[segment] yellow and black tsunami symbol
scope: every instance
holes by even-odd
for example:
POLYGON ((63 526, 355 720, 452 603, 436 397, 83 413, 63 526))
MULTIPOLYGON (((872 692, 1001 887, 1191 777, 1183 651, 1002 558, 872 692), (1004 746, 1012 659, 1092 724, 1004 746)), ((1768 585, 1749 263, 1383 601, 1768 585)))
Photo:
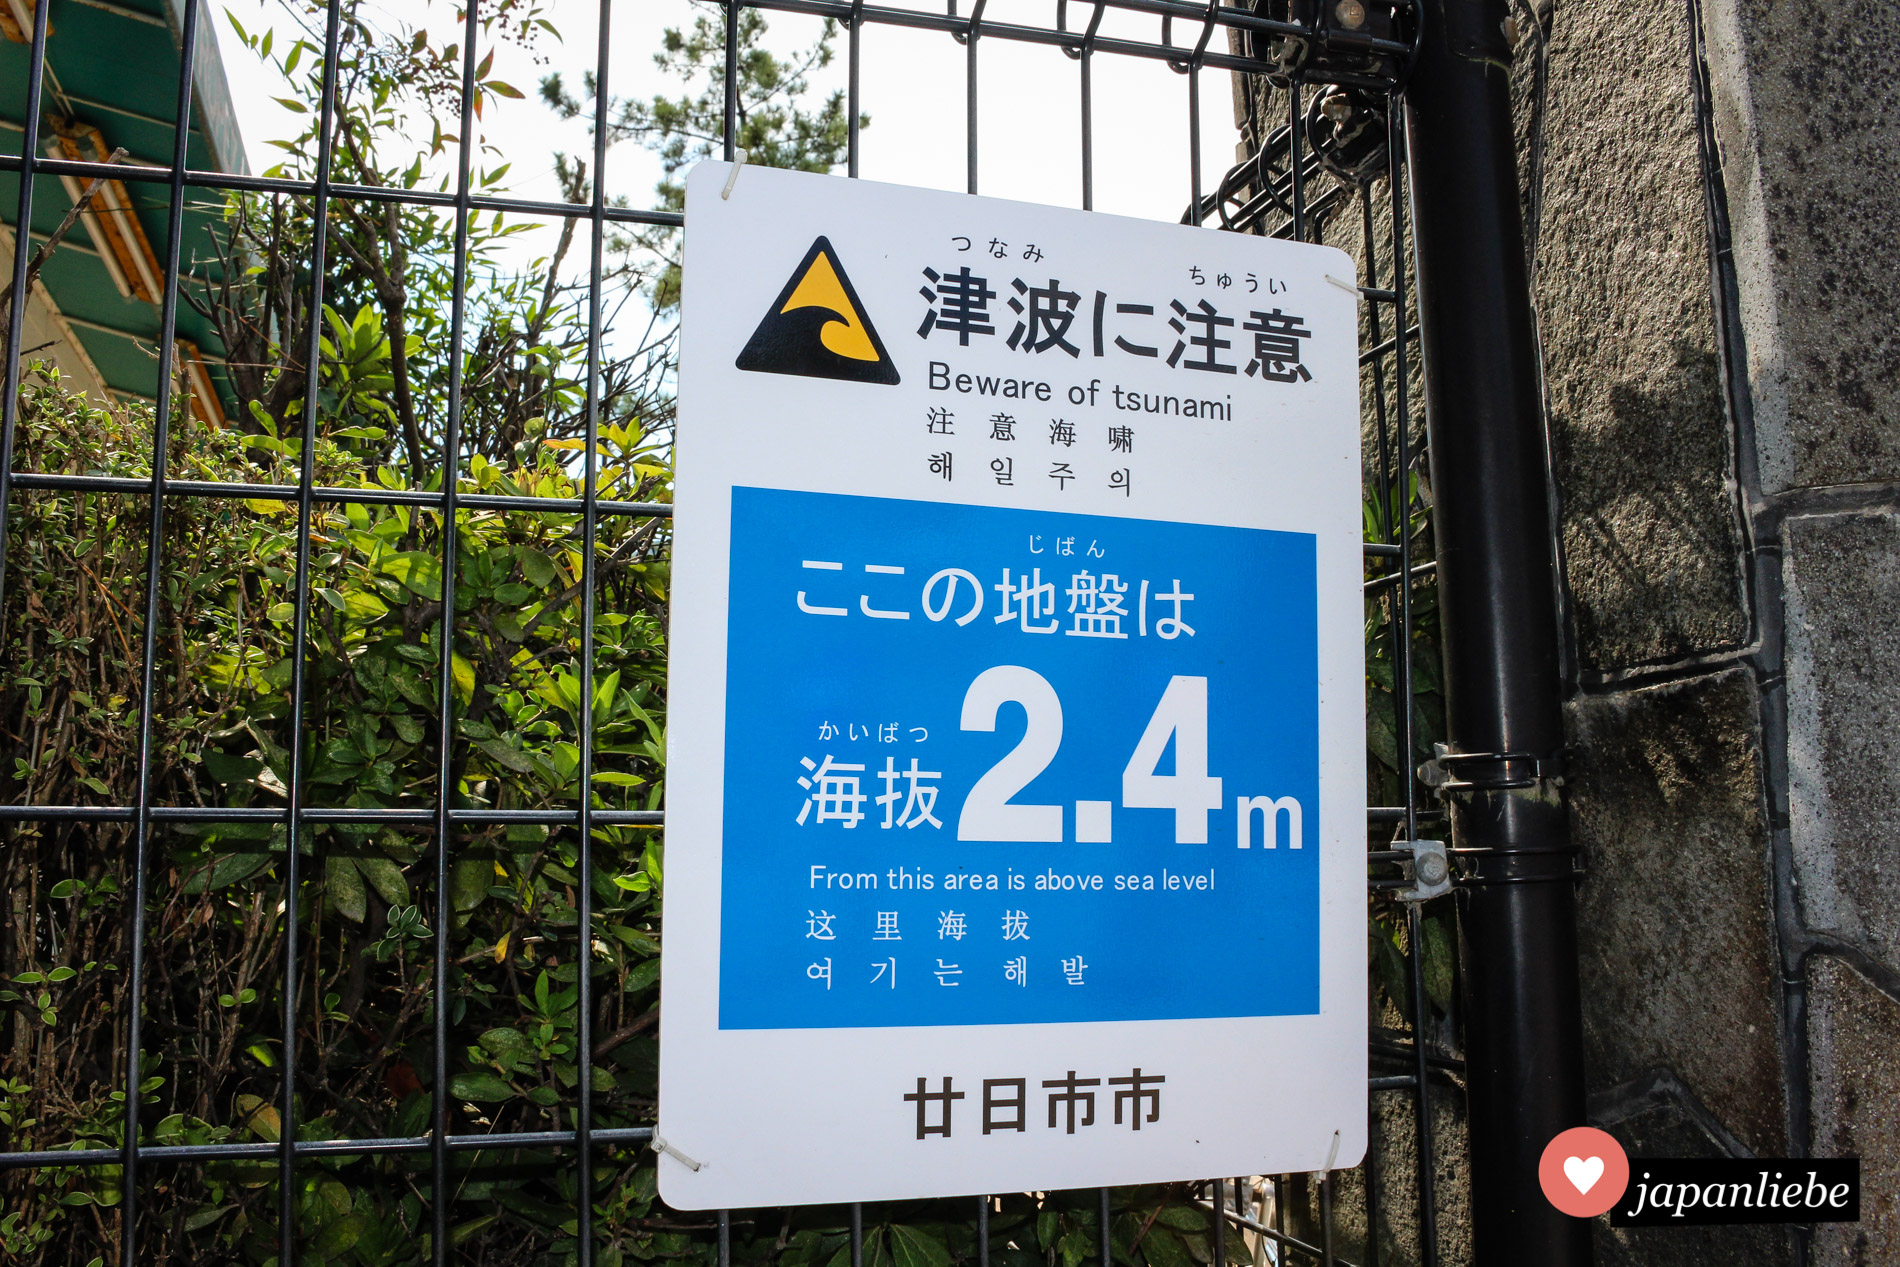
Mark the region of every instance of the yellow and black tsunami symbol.
POLYGON ((827 237, 818 236, 735 362, 738 369, 744 370, 894 385, 901 379, 827 237))

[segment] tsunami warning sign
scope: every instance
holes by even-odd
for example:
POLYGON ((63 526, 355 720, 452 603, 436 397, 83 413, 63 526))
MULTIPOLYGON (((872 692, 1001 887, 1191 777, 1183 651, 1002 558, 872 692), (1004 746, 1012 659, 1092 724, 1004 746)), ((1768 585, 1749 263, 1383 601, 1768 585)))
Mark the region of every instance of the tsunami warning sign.
POLYGON ((1351 259, 1331 248, 753 167, 722 197, 730 166, 706 162, 689 176, 673 577, 660 1091, 661 1195, 676 1208, 775 1205, 1125 1184, 1354 1165, 1365 1148, 1364 750, 1357 318, 1351 259))

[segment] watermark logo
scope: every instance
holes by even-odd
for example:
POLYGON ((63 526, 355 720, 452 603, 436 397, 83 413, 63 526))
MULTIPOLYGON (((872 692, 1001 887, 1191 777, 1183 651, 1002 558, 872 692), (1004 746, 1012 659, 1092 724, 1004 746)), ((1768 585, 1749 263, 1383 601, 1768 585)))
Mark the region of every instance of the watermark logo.
POLYGON ((1860 1214, 1860 1159, 1717 1158, 1713 1159, 1639 1159, 1626 1197, 1610 1208, 1611 1226, 1682 1226, 1719 1224, 1857 1222, 1860 1214))
POLYGON ((1630 1163, 1623 1149, 1611 1135, 1592 1127, 1577 1127, 1561 1132, 1546 1146, 1539 1164, 1539 1181, 1546 1198, 1563 1213, 1589 1219, 1612 1209, 1627 1189, 1630 1178, 1630 1163))
POLYGON ((1860 1214, 1860 1163, 1858 1158, 1815 1159, 1763 1158, 1638 1159, 1633 1165, 1615 1138, 1596 1128, 1578 1127, 1561 1132, 1546 1146, 1539 1163, 1539 1182, 1546 1197, 1555 1208, 1572 1217, 1593 1218, 1608 1211, 1613 1228, 1765 1223, 1857 1222, 1860 1214))

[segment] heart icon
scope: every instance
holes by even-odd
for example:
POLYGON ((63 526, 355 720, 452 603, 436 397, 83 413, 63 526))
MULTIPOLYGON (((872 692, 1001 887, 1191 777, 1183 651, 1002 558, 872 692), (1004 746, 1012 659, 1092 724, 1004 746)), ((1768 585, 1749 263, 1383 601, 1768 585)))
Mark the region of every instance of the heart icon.
POLYGON ((1572 1127, 1558 1134, 1544 1148, 1538 1164, 1538 1183, 1546 1199, 1560 1212, 1575 1218, 1596 1218, 1612 1208, 1624 1195, 1630 1182, 1630 1160, 1615 1138, 1596 1127, 1572 1127))
POLYGON ((1601 1157, 1592 1156, 1587 1159, 1571 1155, 1563 1161, 1563 1173, 1580 1194, 1587 1194, 1603 1175, 1605 1168, 1605 1162, 1601 1157))

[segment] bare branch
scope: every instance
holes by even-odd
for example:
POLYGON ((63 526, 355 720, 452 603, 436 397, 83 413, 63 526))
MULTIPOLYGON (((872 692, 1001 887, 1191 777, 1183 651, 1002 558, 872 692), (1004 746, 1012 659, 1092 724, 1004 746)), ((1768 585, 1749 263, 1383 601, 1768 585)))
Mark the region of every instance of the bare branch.
MULTIPOLYGON (((28 264, 26 274, 26 289, 29 295, 46 261, 78 220, 83 211, 91 206, 93 199, 109 178, 103 175, 94 179, 69 209, 62 221, 34 253, 28 264)), ((9 331, 13 284, 9 283, 0 290, 0 345, 5 344, 9 331)), ((114 164, 127 157, 127 152, 123 147, 114 150, 104 161, 108 164, 114 164)), ((16 251, 21 245, 16 240, 16 251)))

